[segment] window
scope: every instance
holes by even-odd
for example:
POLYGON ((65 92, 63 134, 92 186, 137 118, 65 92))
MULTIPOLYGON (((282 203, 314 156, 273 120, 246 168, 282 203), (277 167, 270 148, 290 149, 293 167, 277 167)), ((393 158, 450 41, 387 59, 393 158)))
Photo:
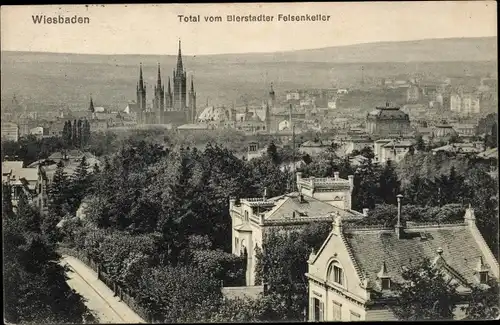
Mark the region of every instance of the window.
POLYGON ((315 298, 313 298, 313 309, 314 307, 313 314, 313 321, 322 321, 324 320, 323 313, 324 304, 319 299, 315 298))
POLYGON ((249 220, 249 215, 248 211, 245 211, 244 215, 246 216, 244 218, 246 219, 244 220, 248 222, 249 220))
POLYGON ((341 310, 342 304, 338 303, 339 302, 331 301, 333 302, 332 307, 333 305, 333 320, 341 320, 341 310))
POLYGON ((343 285, 343 269, 336 265, 333 266, 334 278, 334 282, 339 284, 342 285, 343 285))
POLYGON ((389 290, 390 288, 390 278, 382 278, 381 280, 381 284, 382 290, 389 290))
POLYGON ((238 251, 239 249, 239 238, 235 238, 235 251, 238 251))
POLYGON ((355 312, 351 311, 350 312, 350 321, 360 321, 361 319, 361 315, 355 312))
POLYGON ((484 284, 488 282, 488 273, 486 271, 483 271, 479 272, 479 277, 480 283, 484 284))

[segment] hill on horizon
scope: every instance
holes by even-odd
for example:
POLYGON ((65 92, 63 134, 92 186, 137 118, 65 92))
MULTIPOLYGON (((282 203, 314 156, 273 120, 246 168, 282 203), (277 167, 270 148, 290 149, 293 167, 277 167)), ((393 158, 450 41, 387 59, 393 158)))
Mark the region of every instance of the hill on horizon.
MULTIPOLYGON (((195 57, 199 60, 204 61, 220 60, 252 62, 256 61, 277 62, 318 62, 341 63, 371 63, 394 62, 449 62, 464 61, 468 62, 481 61, 497 61, 497 36, 492 37, 462 38, 428 39, 423 40, 365 43, 351 45, 276 52, 246 53, 213 54, 203 55, 182 55, 186 57, 195 57)), ((45 56, 84 56, 89 59, 97 59, 103 56, 116 56, 122 58, 143 58, 147 60, 151 58, 164 58, 173 59, 177 55, 133 54, 90 54, 43 52, 11 51, 2 51, 5 55, 14 54, 24 56, 28 55, 45 56)))
MULTIPOLYGON (((211 105, 230 105, 233 101, 237 106, 247 101, 250 105, 260 103, 268 96, 269 84, 273 82, 277 97, 283 96, 284 91, 294 89, 327 88, 335 86, 348 88, 358 83, 361 78, 362 71, 367 82, 376 82, 382 78, 406 75, 418 72, 431 77, 471 74, 477 75, 496 74, 497 69, 496 46, 496 37, 475 39, 429 40, 422 41, 364 44, 342 47, 265 54, 259 53, 194 56, 184 55, 183 60, 189 78, 194 77, 198 106, 211 105)), ((14 95, 23 102, 37 106, 50 103, 60 106, 87 108, 90 94, 97 105, 108 105, 122 110, 136 96, 135 90, 139 72, 139 63, 142 62, 147 89, 148 103, 151 99, 156 79, 157 62, 161 63, 162 77, 164 82, 171 76, 176 62, 176 55, 106 55, 24 52, 6 52, 1 55, 1 101, 10 101, 14 95)))

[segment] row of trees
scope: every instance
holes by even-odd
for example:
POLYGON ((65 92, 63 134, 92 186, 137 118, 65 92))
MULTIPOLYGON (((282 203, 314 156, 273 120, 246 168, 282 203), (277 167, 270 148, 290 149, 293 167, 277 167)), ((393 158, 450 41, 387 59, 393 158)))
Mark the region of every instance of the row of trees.
POLYGON ((90 135, 91 137, 90 128, 90 122, 86 119, 79 119, 72 122, 67 120, 64 124, 62 135, 62 139, 67 146, 71 146, 75 147, 80 148, 86 147, 90 142, 90 135))

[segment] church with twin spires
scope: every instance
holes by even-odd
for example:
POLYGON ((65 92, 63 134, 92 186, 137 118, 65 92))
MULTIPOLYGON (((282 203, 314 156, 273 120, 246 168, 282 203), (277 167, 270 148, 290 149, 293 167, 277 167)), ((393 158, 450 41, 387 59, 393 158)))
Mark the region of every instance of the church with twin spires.
POLYGON ((178 125, 195 122, 197 114, 196 109, 196 93, 194 89, 194 84, 192 76, 189 91, 187 89, 187 76, 182 62, 181 43, 179 39, 179 45, 176 68, 173 71, 172 82, 173 80, 173 87, 171 87, 171 80, 169 76, 168 78, 166 90, 164 82, 162 84, 160 64, 158 62, 157 81, 153 89, 153 98, 150 106, 147 102, 147 92, 146 85, 143 78, 142 64, 140 65, 139 78, 136 91, 137 99, 135 107, 136 116, 138 124, 167 124, 178 125))

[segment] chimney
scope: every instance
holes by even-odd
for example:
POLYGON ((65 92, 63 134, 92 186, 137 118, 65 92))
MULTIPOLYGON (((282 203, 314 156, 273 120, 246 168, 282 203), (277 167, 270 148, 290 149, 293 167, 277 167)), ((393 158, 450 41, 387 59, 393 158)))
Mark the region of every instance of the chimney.
POLYGON ((234 197, 230 197, 229 202, 229 207, 230 209, 234 206, 236 202, 236 198, 234 197))
POLYGON ((299 192, 301 191, 301 187, 300 182, 302 178, 302 172, 296 172, 296 185, 299 192))
POLYGON ((342 219, 340 215, 337 215, 335 218, 334 223, 333 221, 333 226, 335 233, 340 234, 342 231, 342 219))
POLYGON ((365 217, 369 217, 368 216, 369 209, 368 208, 364 208, 363 207, 362 212, 365 217))
POLYGON ((334 172, 334 179, 337 180, 339 179, 339 172, 334 172))
POLYGON ((264 201, 267 200, 267 187, 265 187, 264 190, 263 199, 264 201))
POLYGON ((348 175, 348 178, 350 185, 352 191, 354 184, 354 175, 348 175))
POLYGON ((464 221, 467 225, 472 226, 474 223, 475 225, 476 220, 474 212, 474 210, 471 206, 470 203, 467 209, 466 209, 464 217, 464 221))
POLYGON ((403 236, 404 226, 401 220, 401 203, 403 196, 404 195, 398 194, 397 197, 398 206, 397 215, 397 222, 395 226, 395 230, 398 237, 398 239, 402 239, 403 236))

